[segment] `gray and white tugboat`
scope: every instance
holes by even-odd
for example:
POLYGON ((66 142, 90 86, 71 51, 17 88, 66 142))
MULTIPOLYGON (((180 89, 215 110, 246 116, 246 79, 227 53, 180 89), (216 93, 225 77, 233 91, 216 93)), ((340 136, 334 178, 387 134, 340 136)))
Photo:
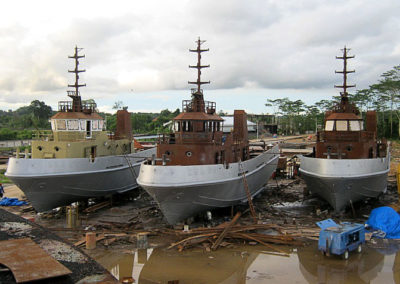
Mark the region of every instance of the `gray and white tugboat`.
POLYGON ((209 50, 201 48, 201 44, 205 42, 198 39, 197 41, 197 49, 189 51, 197 53, 198 57, 197 65, 189 67, 198 69, 197 81, 188 83, 197 85, 197 89, 192 89, 192 100, 184 100, 182 106, 182 113, 173 119, 173 133, 166 136, 161 137, 157 145, 157 155, 142 164, 137 182, 143 188, 156 200, 168 222, 173 224, 203 211, 218 207, 227 207, 247 200, 261 191, 276 168, 279 157, 278 144, 257 156, 253 157, 249 151, 246 113, 242 110, 234 110, 234 128, 232 133, 226 135, 222 133, 223 119, 216 114, 216 103, 204 101, 201 85, 209 83, 200 81, 201 69, 209 66, 200 65, 201 53, 209 50), (246 194, 246 183, 248 189, 246 194))
POLYGON ((105 129, 105 121, 97 112, 96 104, 82 101, 79 90, 84 84, 78 84, 79 73, 86 70, 78 70, 79 60, 85 55, 77 55, 80 49, 76 46, 74 55, 69 57, 75 60, 75 69, 69 72, 75 73, 75 84, 68 86, 74 88, 74 91, 67 91, 72 101, 59 102, 59 112, 50 118, 52 129, 51 133, 41 135, 32 141, 32 151, 31 158, 26 154, 24 159, 17 157, 9 159, 6 176, 16 184, 25 194, 33 207, 39 212, 48 210, 88 198, 99 197, 127 191, 137 188, 136 178, 141 162, 155 153, 155 148, 135 153, 135 142, 132 136, 130 113, 125 109, 117 111, 117 131, 111 135, 105 129))
POLYGON ((390 166, 390 159, 389 148, 386 141, 377 137, 377 116, 375 111, 367 111, 365 117, 365 123, 355 105, 349 102, 347 88, 356 86, 347 84, 347 74, 355 71, 347 71, 347 60, 355 56, 347 56, 348 49, 344 47, 342 56, 336 59, 343 59, 344 63, 343 71, 335 71, 343 74, 343 85, 334 87, 342 88, 341 101, 331 110, 326 112, 325 117, 324 130, 318 132, 315 150, 310 156, 301 156, 300 172, 306 183, 309 190, 327 200, 335 211, 340 211, 353 202, 370 197, 374 198, 387 190, 387 176, 390 166))

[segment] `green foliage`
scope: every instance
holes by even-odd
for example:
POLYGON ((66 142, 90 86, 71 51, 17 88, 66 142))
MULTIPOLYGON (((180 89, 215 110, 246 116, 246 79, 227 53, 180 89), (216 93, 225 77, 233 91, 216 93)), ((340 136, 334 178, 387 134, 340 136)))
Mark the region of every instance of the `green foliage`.
POLYGON ((32 135, 26 130, 39 129, 49 129, 50 127, 49 119, 53 113, 52 109, 43 102, 38 100, 33 100, 29 106, 20 107, 15 111, 0 111, 0 129, 2 130, 0 139, 8 140, 13 139, 29 139, 32 135), (25 131, 24 132, 20 134, 21 131, 25 131))
POLYGON ((1 128, 0 131, 0 140, 15 140, 17 136, 17 131, 9 129, 10 128, 1 128))
MULTIPOLYGON (((146 133, 151 134, 164 133, 169 132, 168 126, 164 126, 165 123, 170 121, 181 112, 178 108, 173 112, 167 109, 165 109, 158 113, 132 113, 131 118, 132 130, 135 135, 135 133, 146 134, 146 133)), ((107 126, 107 130, 112 131, 116 131, 116 114, 104 114, 103 112, 102 116, 106 119, 107 126)))
POLYGON ((116 110, 121 109, 123 108, 123 104, 125 104, 121 101, 118 101, 114 102, 114 104, 112 108, 116 110))
POLYGON ((4 175, 6 170, 4 169, 0 169, 0 183, 11 183, 11 181, 4 175))
MULTIPOLYGON (((380 80, 366 89, 358 90, 353 94, 349 94, 349 100, 355 104, 359 109, 362 116, 366 111, 375 110, 378 115, 378 136, 392 138, 400 137, 400 65, 392 67, 393 69, 382 74, 380 80)), ((301 100, 291 101, 287 98, 271 100, 267 99, 266 107, 272 107, 275 119, 278 123, 280 132, 288 134, 296 132, 304 133, 303 132, 316 129, 318 125, 322 125, 324 120, 324 112, 330 109, 340 101, 340 96, 335 96, 330 100, 322 100, 310 106, 305 105, 301 100)))

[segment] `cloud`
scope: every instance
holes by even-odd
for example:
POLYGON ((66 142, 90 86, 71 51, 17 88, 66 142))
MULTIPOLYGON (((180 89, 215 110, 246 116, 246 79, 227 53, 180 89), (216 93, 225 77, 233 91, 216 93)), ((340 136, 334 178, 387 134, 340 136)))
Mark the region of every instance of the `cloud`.
POLYGON ((71 0, 66 2, 43 1, 38 5, 29 1, 7 2, 4 15, 0 20, 0 48, 1 52, 0 85, 0 108, 5 108, 40 97, 45 99, 46 103, 56 105, 57 100, 64 100, 68 82, 72 83, 74 79, 66 70, 73 68, 73 62, 66 57, 73 54, 74 45, 84 48, 80 67, 88 71, 80 76, 87 85, 82 91, 83 96, 103 103, 115 101, 125 97, 130 106, 139 109, 163 109, 167 101, 170 107, 179 106, 178 96, 170 97, 170 93, 184 94, 188 97, 192 86, 188 86, 187 81, 196 79, 196 71, 187 67, 196 63, 196 55, 187 51, 194 46, 198 36, 208 41, 203 45, 211 51, 202 54, 202 63, 210 64, 212 68, 202 69, 202 79, 212 84, 203 86, 206 91, 231 90, 237 97, 248 92, 256 102, 271 91, 275 94, 289 90, 295 90, 307 96, 309 90, 317 90, 313 95, 329 96, 334 90, 333 85, 341 82, 340 76, 334 74, 334 70, 341 69, 341 62, 334 59, 344 45, 350 46, 357 57, 349 62, 350 68, 356 68, 356 73, 349 76, 349 80, 364 88, 376 82, 380 74, 390 69, 400 61, 400 43, 397 35, 400 19, 397 15, 400 7, 400 2, 393 0, 372 1, 352 0, 324 1, 316 0, 257 0, 244 2, 239 0, 203 1, 121 1, 116 3, 98 2, 95 8, 88 2, 71 0), (136 93, 153 95, 138 97, 131 94, 136 93))

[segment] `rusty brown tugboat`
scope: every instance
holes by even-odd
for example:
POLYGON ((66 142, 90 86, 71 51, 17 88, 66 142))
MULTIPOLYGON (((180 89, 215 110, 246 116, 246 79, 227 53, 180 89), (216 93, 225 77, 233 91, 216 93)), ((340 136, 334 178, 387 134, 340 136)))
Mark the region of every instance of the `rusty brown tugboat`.
POLYGON ((387 189, 387 175, 390 165, 390 157, 386 141, 377 138, 377 116, 375 111, 367 111, 365 117, 365 130, 363 120, 357 107, 349 101, 347 89, 356 85, 347 85, 347 74, 355 71, 347 71, 347 60, 355 57, 347 55, 348 49, 344 47, 342 56, 335 58, 343 60, 344 64, 343 71, 335 72, 343 74, 343 85, 334 87, 343 89, 340 102, 331 110, 325 113, 324 129, 318 132, 315 150, 310 156, 302 156, 300 170, 309 190, 327 200, 337 212, 354 202, 370 197, 376 197, 387 189))
POLYGON ((227 207, 247 200, 243 175, 246 176, 249 191, 249 195, 253 196, 263 189, 269 178, 276 167, 279 156, 278 145, 253 158, 249 150, 246 113, 242 110, 234 110, 234 128, 232 133, 226 135, 222 133, 223 119, 216 114, 216 103, 204 101, 201 85, 211 83, 201 81, 200 77, 202 68, 210 67, 207 65, 201 65, 201 53, 209 50, 200 48, 204 42, 199 39, 197 41, 197 48, 189 52, 196 52, 198 58, 197 65, 188 67, 196 68, 198 72, 197 81, 187 83, 197 85, 197 89, 192 89, 192 100, 184 100, 182 106, 182 113, 173 119, 173 133, 166 136, 161 137, 157 145, 157 155, 142 164, 137 182, 143 188, 157 201, 168 222, 172 224, 201 212, 217 207, 227 207))

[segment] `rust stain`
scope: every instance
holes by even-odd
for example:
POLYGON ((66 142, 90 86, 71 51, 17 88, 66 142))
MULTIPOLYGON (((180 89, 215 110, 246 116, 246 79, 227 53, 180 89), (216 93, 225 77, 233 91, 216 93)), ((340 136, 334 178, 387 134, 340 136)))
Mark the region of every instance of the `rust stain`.
POLYGON ((21 283, 56 277, 71 274, 72 272, 67 268, 49 255, 46 251, 41 248, 29 238, 24 238, 22 239, 18 239, 2 241, 0 243, 1 248, 0 253, 0 263, 8 267, 12 272, 17 283, 21 283))

